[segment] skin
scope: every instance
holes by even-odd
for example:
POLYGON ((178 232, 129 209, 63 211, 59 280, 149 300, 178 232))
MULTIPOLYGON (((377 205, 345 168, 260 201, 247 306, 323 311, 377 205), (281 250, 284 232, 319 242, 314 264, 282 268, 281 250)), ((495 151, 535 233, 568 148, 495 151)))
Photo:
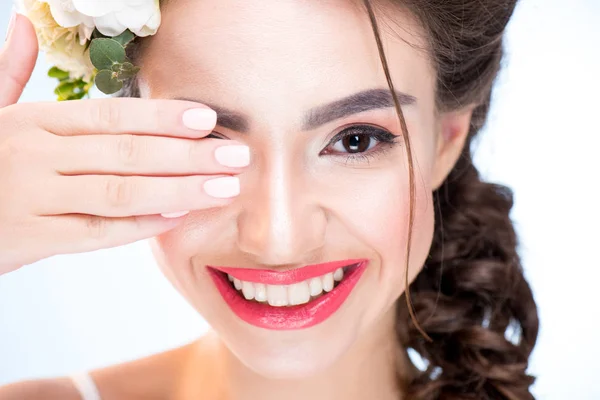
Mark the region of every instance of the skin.
MULTIPOLYGON (((130 398, 287 399, 399 399, 398 375, 409 376, 411 367, 396 342, 394 306, 406 287, 405 270, 409 208, 409 183, 408 166, 398 118, 393 107, 368 110, 307 129, 303 123, 306 112, 368 89, 388 89, 366 12, 347 0, 311 2, 268 0, 241 3, 230 0, 171 0, 164 8, 162 26, 143 51, 140 84, 144 99, 186 99, 244 114, 248 121, 246 133, 217 124, 213 134, 251 147, 251 165, 241 170, 218 172, 240 176, 241 195, 216 205, 208 202, 190 208, 192 213, 153 235, 153 252, 165 276, 210 324, 215 331, 188 346, 136 362, 93 372, 104 399, 130 398), (369 266, 345 304, 328 320, 307 330, 273 331, 256 328, 238 319, 226 305, 205 270, 206 264, 287 270, 310 264, 350 258, 369 258, 369 266), (327 145, 336 134, 352 125, 372 125, 399 136, 394 146, 374 143, 367 156, 350 159, 341 143, 327 145)), ((416 98, 415 104, 403 106, 411 140, 416 176, 415 220, 408 277, 411 282, 421 269, 431 246, 434 222, 432 192, 441 185, 463 148, 473 107, 443 114, 435 109, 435 73, 427 53, 408 43, 424 46, 422 31, 406 12, 390 10, 399 29, 381 31, 395 89, 416 98)), ((29 393, 32 383, 5 388, 6 393, 29 393)), ((65 381, 47 381, 43 389, 49 391, 65 381)), ((207 138, 213 147, 225 141, 207 138)), ((26 22, 22 22, 23 37, 27 37, 26 22)), ((163 212, 179 211, 173 206, 163 212)))

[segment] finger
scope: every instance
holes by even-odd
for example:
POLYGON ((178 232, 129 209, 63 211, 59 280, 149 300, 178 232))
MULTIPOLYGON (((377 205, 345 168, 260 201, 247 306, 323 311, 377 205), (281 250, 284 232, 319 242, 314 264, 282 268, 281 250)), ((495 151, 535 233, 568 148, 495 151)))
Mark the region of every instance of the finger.
POLYGON ((39 207, 38 215, 87 214, 108 217, 121 217, 171 213, 220 207, 229 204, 231 199, 237 196, 240 190, 238 178, 229 176, 146 177, 135 176, 127 177, 108 175, 80 175, 76 176, 59 176, 50 178, 45 189, 45 201, 39 207))
POLYGON ((51 248, 39 250, 43 253, 40 257, 48 257, 48 255, 71 254, 87 252, 124 245, 159 235, 168 231, 181 224, 185 217, 175 218, 165 218, 157 215, 145 216, 138 216, 126 218, 105 218, 96 216, 71 214, 59 216, 44 216, 40 222, 41 226, 45 226, 44 230, 50 232, 58 232, 52 241, 46 241, 51 244, 51 248))
POLYGON ((58 143, 52 146, 53 165, 58 173, 66 175, 99 174, 156 176, 199 174, 203 175, 232 174, 241 172, 241 168, 248 165, 250 156, 248 148, 240 143, 229 140, 214 139, 198 140, 132 135, 100 135, 92 136, 58 137, 58 143))
POLYGON ((30 78, 36 63, 38 52, 38 43, 35 31, 33 26, 27 17, 19 14, 15 14, 11 30, 8 34, 7 41, 4 47, 0 53, 0 109, 18 102, 21 95, 26 84, 30 78))
POLYGON ((205 105, 188 101, 126 98, 108 98, 65 102, 49 102, 32 104, 28 109, 29 116, 35 124, 47 131, 60 136, 91 135, 105 134, 109 135, 128 134, 190 138, 199 138, 210 134, 216 125, 217 119, 216 113, 205 105))

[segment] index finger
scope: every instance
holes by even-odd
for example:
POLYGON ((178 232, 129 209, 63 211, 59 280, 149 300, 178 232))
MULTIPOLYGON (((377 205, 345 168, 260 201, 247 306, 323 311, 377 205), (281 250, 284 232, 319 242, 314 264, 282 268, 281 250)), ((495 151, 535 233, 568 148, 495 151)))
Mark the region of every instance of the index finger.
POLYGON ((61 136, 92 135, 105 134, 140 134, 154 136, 166 136, 186 138, 197 138, 206 136, 211 133, 217 123, 217 115, 215 111, 202 104, 188 101, 175 100, 126 98, 111 98, 107 99, 84 100, 64 102, 54 102, 30 104, 28 109, 29 117, 39 127, 51 133, 61 136))

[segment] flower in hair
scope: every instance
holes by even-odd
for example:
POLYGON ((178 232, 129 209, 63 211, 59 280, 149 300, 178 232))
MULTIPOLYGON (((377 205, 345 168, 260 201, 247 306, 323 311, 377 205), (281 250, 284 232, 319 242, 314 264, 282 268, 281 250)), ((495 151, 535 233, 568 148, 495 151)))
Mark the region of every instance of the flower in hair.
POLYGON ((161 23, 159 0, 17 0, 20 11, 30 19, 36 31, 41 51, 45 52, 47 59, 53 66, 49 72, 49 76, 59 79, 59 83, 55 91, 59 100, 67 100, 80 99, 87 95, 94 83, 105 94, 117 93, 123 86, 123 82, 133 77, 140 70, 126 58, 126 48, 135 38, 155 35, 161 23))

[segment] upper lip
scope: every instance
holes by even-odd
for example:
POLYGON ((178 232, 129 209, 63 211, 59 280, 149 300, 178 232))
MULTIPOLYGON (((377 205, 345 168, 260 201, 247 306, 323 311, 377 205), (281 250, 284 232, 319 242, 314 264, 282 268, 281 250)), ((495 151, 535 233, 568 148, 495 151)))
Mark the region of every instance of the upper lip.
POLYGON ((208 267, 230 275, 240 280, 250 282, 274 285, 288 285, 300 282, 332 272, 340 268, 362 263, 367 259, 348 259, 318 264, 309 265, 302 267, 283 271, 260 269, 213 266, 206 266, 208 267))

